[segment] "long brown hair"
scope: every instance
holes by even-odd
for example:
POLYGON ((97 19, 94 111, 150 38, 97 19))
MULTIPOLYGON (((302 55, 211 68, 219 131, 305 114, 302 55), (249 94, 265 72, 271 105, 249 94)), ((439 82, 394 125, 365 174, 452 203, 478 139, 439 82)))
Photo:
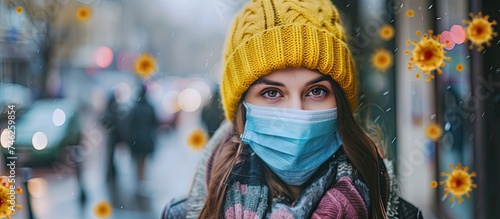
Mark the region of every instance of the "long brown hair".
MULTIPOLYGON (((385 207, 385 203, 387 203, 387 197, 382 197, 382 194, 387 194, 387 192, 381 193, 381 188, 380 181, 380 177, 387 177, 386 173, 379 174, 379 164, 377 150, 375 144, 356 121, 349 107, 347 100, 343 91, 338 84, 329 77, 326 77, 332 85, 333 92, 337 102, 338 122, 339 129, 343 144, 343 148, 346 154, 359 173, 369 189, 370 203, 370 219, 386 218, 385 207)), ((239 137, 243 132, 245 119, 245 110, 240 103, 233 121, 233 134, 229 141, 222 143, 220 151, 214 158, 214 162, 209 181, 207 198, 199 218, 210 218, 214 219, 222 217, 227 184, 226 182, 232 170, 235 165, 244 161, 245 157, 242 153, 243 149, 246 145, 242 143, 239 137)), ((281 180, 262 162, 265 181, 268 187, 270 197, 275 197, 279 195, 284 195, 290 197, 290 192, 281 180)))

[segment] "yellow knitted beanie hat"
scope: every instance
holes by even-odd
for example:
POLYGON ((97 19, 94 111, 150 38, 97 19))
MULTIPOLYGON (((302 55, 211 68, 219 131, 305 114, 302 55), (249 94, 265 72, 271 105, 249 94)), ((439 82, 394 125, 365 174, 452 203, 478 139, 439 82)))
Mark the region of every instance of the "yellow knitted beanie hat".
POLYGON ((329 76, 338 83, 345 93, 351 110, 355 112, 358 102, 357 89, 354 66, 351 54, 346 44, 344 31, 340 23, 338 11, 329 0, 255 0, 248 2, 235 18, 229 32, 226 42, 221 90, 222 102, 226 118, 232 120, 236 111, 237 106, 243 94, 253 82, 272 71, 289 67, 303 67, 320 72, 329 76))

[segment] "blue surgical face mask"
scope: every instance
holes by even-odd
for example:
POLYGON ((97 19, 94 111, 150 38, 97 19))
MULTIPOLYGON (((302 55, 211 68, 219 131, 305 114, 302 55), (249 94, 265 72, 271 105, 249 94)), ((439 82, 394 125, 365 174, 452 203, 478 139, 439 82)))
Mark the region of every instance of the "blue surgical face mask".
POLYGON ((246 121, 244 131, 242 135, 242 141, 250 146, 253 150, 281 180, 290 185, 301 185, 307 181, 317 169, 339 149, 342 143, 338 130, 337 119, 337 108, 322 110, 301 110, 270 107, 265 107, 244 103, 246 110, 246 121))

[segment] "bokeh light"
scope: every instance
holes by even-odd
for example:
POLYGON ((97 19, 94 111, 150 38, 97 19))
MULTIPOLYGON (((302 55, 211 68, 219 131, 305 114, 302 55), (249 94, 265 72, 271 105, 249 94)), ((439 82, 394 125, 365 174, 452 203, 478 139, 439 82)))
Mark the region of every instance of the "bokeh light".
POLYGON ((116 101, 121 104, 126 103, 130 98, 132 93, 132 89, 131 88, 127 83, 121 82, 119 83, 117 83, 113 88, 116 101))
POLYGON ((207 83, 206 82, 201 80, 197 80, 197 81, 192 82, 186 87, 196 89, 201 95, 201 101, 204 102, 208 100, 212 94, 211 95, 211 90, 207 83))
POLYGON ((466 33, 464 28, 460 25, 453 25, 450 30, 450 32, 451 40, 457 44, 461 44, 465 42, 466 40, 466 33))
POLYGON ((450 50, 454 48, 455 47, 455 43, 452 39, 451 34, 451 32, 447 31, 443 31, 440 36, 440 42, 443 46, 445 49, 450 50))
POLYGON ((161 101, 161 105, 164 112, 169 113, 169 114, 176 113, 180 110, 177 99, 179 95, 179 92, 175 90, 171 90, 164 95, 161 101))
POLYGON ((9 131, 10 133, 9 129, 3 129, 0 135, 0 143, 3 148, 8 148, 10 146, 10 142, 9 142, 10 140, 9 135, 10 137, 9 131))
POLYGON ((37 150, 42 150, 46 148, 48 144, 48 140, 46 134, 42 132, 37 132, 33 135, 32 139, 32 143, 33 147, 37 150))
POLYGON ((95 64, 101 68, 106 68, 112 63, 113 59, 113 52, 110 48, 105 46, 101 46, 96 49, 94 53, 94 58, 95 64))
POLYGON ((187 78, 177 78, 179 79, 175 79, 171 84, 171 89, 180 91, 181 90, 187 87, 191 82, 191 80, 187 78))
POLYGON ((180 109, 186 112, 192 112, 196 111, 200 107, 202 98, 201 99, 201 95, 199 91, 193 88, 187 88, 180 92, 177 101, 180 108, 180 109))
POLYGON ((32 198, 42 198, 46 194, 48 186, 48 181, 43 178, 33 178, 29 180, 28 179, 28 183, 27 187, 32 198))
POLYGON ((56 126, 60 126, 64 124, 66 120, 66 116, 64 111, 62 109, 58 108, 56 109, 55 109, 52 115, 52 120, 54 125, 56 126))

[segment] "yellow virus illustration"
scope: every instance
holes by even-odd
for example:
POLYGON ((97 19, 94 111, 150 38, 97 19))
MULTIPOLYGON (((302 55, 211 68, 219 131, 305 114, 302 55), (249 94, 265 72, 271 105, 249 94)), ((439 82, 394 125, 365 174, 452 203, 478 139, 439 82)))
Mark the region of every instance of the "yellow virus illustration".
POLYGON ((434 141, 436 141, 442 136, 443 132, 442 128, 439 125, 435 123, 432 123, 428 125, 425 131, 426 136, 434 141))
POLYGON ((143 55, 139 54, 139 58, 135 60, 134 68, 136 74, 139 74, 139 76, 145 79, 148 79, 151 75, 153 73, 156 71, 156 61, 157 61, 152 55, 148 53, 144 53, 143 55))
POLYGON ((395 31, 392 25, 387 24, 385 25, 384 25, 380 28, 379 35, 382 39, 387 41, 392 39, 394 37, 395 31))
POLYGON ((465 20, 461 21, 465 24, 468 24, 466 31, 467 33, 467 38, 472 42, 468 49, 473 49, 474 46, 476 46, 478 51, 484 50, 483 44, 489 46, 491 45, 490 41, 498 34, 494 31, 493 26, 497 24, 496 19, 489 23, 489 15, 483 16, 480 11, 475 17, 473 13, 468 14, 472 20, 465 20))
POLYGON ((438 186, 438 182, 437 181, 433 181, 430 183, 430 187, 432 188, 436 188, 438 186))
POLYGON ((3 176, 1 177, 0 178, 0 218, 4 218, 11 219, 11 215, 15 214, 16 209, 21 211, 21 205, 15 204, 17 203, 17 199, 15 197, 16 194, 22 194, 22 189, 18 187, 16 189, 12 182, 9 181, 9 178, 3 176))
POLYGON ((410 60, 408 64, 408 70, 412 70, 413 66, 417 66, 419 69, 417 73, 418 74, 423 71, 424 74, 428 76, 425 81, 429 81, 435 77, 430 73, 435 70, 439 73, 437 74, 443 74, 440 68, 445 66, 445 61, 450 62, 451 58, 445 56, 446 52, 444 50, 443 46, 440 42, 439 37, 432 34, 432 30, 429 30, 427 34, 422 35, 420 31, 416 31, 416 35, 421 38, 419 42, 415 41, 413 42, 407 40, 407 44, 411 45, 412 44, 416 47, 411 51, 405 51, 404 54, 407 55, 411 54, 410 60))
POLYGON ((463 71, 464 67, 464 65, 462 64, 457 64, 455 68, 457 72, 459 72, 463 71))
MULTIPOLYGON (((468 171, 468 167, 462 167, 462 163, 458 163, 456 167, 451 164, 448 166, 452 169, 451 173, 446 172, 442 172, 440 176, 445 176, 448 178, 439 182, 440 186, 444 184, 444 192, 445 190, 444 199, 451 193, 452 197, 450 198, 450 202, 455 202, 456 199, 458 199, 458 204, 460 204, 464 201, 463 194, 466 198, 470 198, 469 192, 471 192, 473 188, 477 188, 477 185, 473 183, 472 177, 476 177, 476 173, 474 171, 469 174, 468 171)), ((431 182, 431 188, 433 184, 437 186, 437 181, 431 182)))
POLYGON ((208 140, 208 136, 207 135, 204 131, 200 129, 195 129, 197 130, 192 131, 187 138, 187 140, 188 146, 195 150, 200 151, 204 147, 208 140))
POLYGON ((104 201, 101 201, 95 205, 93 211, 94 211, 94 215, 100 218, 108 218, 112 213, 112 207, 108 202, 104 201))
POLYGON ((410 9, 406 11, 406 16, 411 18, 412 17, 416 16, 415 15, 415 14, 414 10, 410 9))
POLYGON ((21 14, 23 12, 23 8, 21 6, 17 6, 19 7, 16 7, 16 12, 17 14, 21 14))
POLYGON ((377 70, 381 72, 386 72, 393 64, 393 57, 392 53, 387 50, 383 49, 378 49, 373 55, 371 59, 372 66, 377 70))
POLYGON ((86 5, 81 5, 83 6, 78 7, 75 13, 76 18, 80 21, 83 22, 87 21, 91 18, 92 12, 90 7, 86 5))

